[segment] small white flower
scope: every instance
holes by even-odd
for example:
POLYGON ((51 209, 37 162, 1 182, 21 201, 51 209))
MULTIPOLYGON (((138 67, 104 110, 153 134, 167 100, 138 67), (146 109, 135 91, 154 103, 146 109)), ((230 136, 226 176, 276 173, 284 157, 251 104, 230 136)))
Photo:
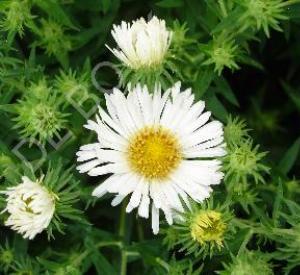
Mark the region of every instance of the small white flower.
POLYGON ((172 32, 167 30, 165 21, 161 20, 154 16, 150 21, 146 22, 144 18, 132 22, 132 24, 122 21, 120 26, 114 25, 111 33, 118 45, 120 49, 111 49, 107 46, 114 55, 129 67, 133 69, 156 67, 162 63, 167 52, 171 42, 172 32))
POLYGON ((6 191, 0 192, 7 195, 6 202, 7 200, 7 205, 3 212, 7 211, 10 214, 8 218, 5 222, 5 225, 10 227, 14 230, 23 235, 24 238, 32 239, 46 228, 47 228, 53 216, 55 209, 55 197, 44 187, 43 187, 39 181, 35 182, 31 181, 28 177, 24 176, 22 178, 22 183, 13 187, 9 187, 6 191))
POLYGON ((147 219, 149 215, 150 198, 152 198, 152 228, 155 235, 159 230, 159 209, 163 211, 168 223, 172 224, 175 211, 183 211, 182 198, 188 205, 188 196, 199 203, 207 198, 212 190, 210 185, 219 184, 224 175, 219 171, 221 162, 213 158, 225 155, 223 139, 223 125, 218 121, 208 122, 211 112, 203 112, 205 105, 203 101, 194 102, 194 96, 190 89, 180 92, 180 81, 162 95, 160 89, 155 89, 154 94, 149 94, 147 87, 138 85, 130 91, 127 97, 116 88, 111 95, 106 95, 106 102, 108 114, 99 107, 100 116, 96 115, 96 121, 89 120, 85 127, 96 132, 98 136, 98 142, 82 146, 77 154, 79 162, 86 162, 77 167, 80 173, 88 172, 89 176, 97 176, 107 174, 113 174, 93 191, 94 196, 100 197, 108 192, 117 194, 112 203, 113 207, 118 204, 128 195, 132 194, 126 210, 129 212, 138 207, 138 215, 147 219))

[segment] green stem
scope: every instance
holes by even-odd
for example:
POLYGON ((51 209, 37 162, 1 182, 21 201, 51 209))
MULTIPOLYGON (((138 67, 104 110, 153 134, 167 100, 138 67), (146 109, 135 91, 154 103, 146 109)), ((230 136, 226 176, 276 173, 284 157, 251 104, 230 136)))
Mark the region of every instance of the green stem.
POLYGON ((246 248, 248 243, 252 237, 253 233, 252 229, 249 229, 249 230, 246 236, 239 249, 238 254, 239 256, 246 248))
MULTIPOLYGON (((122 205, 120 216, 119 233, 124 245, 126 242, 126 210, 127 200, 124 200, 122 204, 122 205)), ((123 246, 123 248, 121 248, 121 262, 120 271, 120 275, 126 275, 127 271, 127 256, 126 251, 123 246)))
POLYGON ((120 275, 126 275, 127 271, 127 258, 126 251, 124 250, 122 250, 121 255, 121 262, 120 275))
MULTIPOLYGON (((126 251, 124 246, 126 242, 126 209, 127 201, 125 200, 122 205, 120 216, 120 220, 118 233, 122 241, 102 241, 96 244, 95 247, 99 249, 103 247, 114 246, 118 247, 121 251, 121 258, 120 275, 126 275, 127 271, 127 258, 130 254, 130 253, 126 251)), ((85 252, 78 256, 78 258, 74 262, 79 263, 91 253, 93 251, 87 250, 85 252)))
POLYGON ((156 260, 156 262, 162 266, 168 273, 170 269, 170 268, 168 263, 161 259, 162 258, 157 257, 156 260))
POLYGON ((142 225, 140 220, 137 220, 137 227, 138 237, 140 241, 143 241, 144 239, 144 234, 142 225))
MULTIPOLYGON (((118 241, 107 241, 105 242, 101 241, 94 246, 98 248, 99 248, 111 246, 116 246, 120 248, 121 250, 122 246, 122 243, 118 241)), ((91 250, 87 250, 81 254, 75 259, 73 263, 75 266, 80 264, 84 258, 85 259, 92 251, 91 250)))
POLYGON ((223 17, 226 18, 228 14, 227 13, 226 5, 225 4, 223 0, 219 0, 219 4, 223 17))
POLYGON ((122 247, 122 243, 118 241, 109 241, 105 242, 100 242, 97 244, 96 245, 97 248, 100 248, 110 246, 116 246, 120 248, 122 247))
POLYGON ((127 251, 125 252, 127 257, 139 257, 142 255, 137 251, 127 251))
POLYGON ((118 233, 120 237, 124 240, 125 236, 126 217, 126 208, 127 200, 124 200, 122 204, 120 215, 119 229, 118 233))
POLYGON ((300 0, 290 0, 285 2, 284 3, 283 1, 282 6, 286 6, 293 5, 299 3, 300 3, 300 0))
MULTIPOLYGON (((103 247, 115 246, 119 248, 121 251, 121 258, 120 275, 126 275, 127 271, 127 257, 130 256, 134 255, 135 256, 139 256, 139 253, 126 251, 124 246, 126 242, 126 209, 127 201, 125 200, 122 205, 120 216, 120 221, 118 233, 122 241, 102 241, 96 244, 95 247, 99 249, 103 247)), ((74 260, 74 264, 76 265, 81 263, 83 259, 87 257, 92 251, 90 250, 86 250, 85 252, 81 254, 74 260)))
POLYGON ((233 222, 237 227, 251 229, 253 235, 254 234, 261 234, 266 235, 267 233, 265 229, 265 228, 262 227, 261 224, 257 223, 247 220, 235 218, 234 220, 233 218, 233 222))

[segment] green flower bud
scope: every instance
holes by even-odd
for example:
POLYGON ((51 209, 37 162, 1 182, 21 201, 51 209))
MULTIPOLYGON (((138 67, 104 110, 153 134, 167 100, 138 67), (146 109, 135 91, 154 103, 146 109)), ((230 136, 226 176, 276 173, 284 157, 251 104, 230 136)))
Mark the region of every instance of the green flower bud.
POLYGON ((40 268, 38 264, 33 260, 29 257, 28 256, 24 258, 23 257, 19 259, 14 261, 12 268, 12 272, 8 274, 19 275, 33 275, 40 274, 40 268))
POLYGON ((266 152, 259 152, 259 145, 253 147, 253 141, 249 139, 240 145, 234 145, 228 150, 228 154, 224 158, 224 169, 226 172, 225 181, 228 181, 234 185, 242 182, 246 183, 248 178, 253 178, 256 183, 261 182, 265 182, 261 174, 263 172, 268 173, 269 169, 266 165, 262 164, 261 161, 266 155, 266 152))
POLYGON ((249 133, 249 129, 246 128, 246 122, 238 117, 232 118, 230 115, 228 118, 227 124, 224 128, 224 134, 225 140, 228 146, 238 145, 242 143, 247 139, 249 138, 248 131, 249 133))
POLYGON ((29 96, 32 97, 36 97, 37 99, 41 99, 48 95, 50 92, 51 94, 51 89, 49 88, 47 83, 46 78, 42 78, 37 82, 32 82, 25 93, 29 96))
POLYGON ((245 251, 245 252, 238 256, 234 258, 231 264, 224 264, 225 270, 218 272, 218 274, 223 275, 256 275, 260 274, 267 275, 272 275, 274 274, 272 269, 269 263, 268 264, 269 259, 268 255, 262 253, 258 251, 245 251))
POLYGON ((2 270, 6 272, 10 269, 12 264, 13 264, 14 260, 14 253, 12 249, 9 246, 8 242, 6 241, 5 245, 3 246, 4 247, 0 246, 0 270, 2 270))
POLYGON ((41 19, 41 25, 39 28, 35 28, 35 32, 39 37, 37 45, 45 49, 46 53, 50 56, 55 55, 62 64, 66 64, 66 57, 67 53, 71 50, 72 46, 70 37, 66 33, 65 35, 65 30, 63 26, 52 20, 45 21, 47 20, 41 19))
POLYGON ((195 271, 193 271, 193 262, 189 259, 176 260, 175 256, 173 255, 172 259, 168 263, 168 268, 167 266, 168 274, 177 275, 188 274, 190 275, 195 274, 200 274, 200 271, 201 267, 195 271))
POLYGON ((285 9, 289 4, 282 0, 237 0, 237 3, 244 7, 245 10, 243 16, 241 16, 239 20, 242 26, 241 32, 242 31, 246 30, 244 29, 253 28, 260 31, 262 28, 268 38, 270 35, 270 27, 278 31, 282 31, 279 25, 279 21, 288 19, 288 17, 285 13, 285 9))
POLYGON ((165 235, 164 244, 167 244, 169 249, 177 245, 183 247, 178 251, 186 251, 186 254, 194 254, 196 257, 201 255, 204 259, 208 255, 212 256, 214 252, 222 249, 225 241, 229 237, 229 232, 233 231, 233 228, 230 222, 232 218, 232 215, 226 208, 214 207, 209 203, 203 203, 200 206, 192 203, 191 210, 186 211, 173 227, 171 227, 163 231, 165 235))
POLYGON ((237 57, 242 53, 235 41, 229 37, 227 37, 224 35, 219 35, 221 36, 214 37, 212 41, 207 45, 201 46, 201 50, 202 49, 206 55, 206 60, 201 65, 214 65, 214 70, 219 76, 225 67, 226 67, 232 70, 239 69, 239 67, 236 62, 237 57))
POLYGON ((89 90, 90 92, 90 86, 89 75, 86 73, 83 74, 78 76, 76 72, 72 72, 72 70, 70 70, 66 73, 63 71, 61 71, 59 76, 56 76, 55 82, 54 84, 58 92, 59 92, 65 96, 73 99, 74 100, 79 101, 84 100, 90 97, 89 90))
POLYGON ((27 0, 11 0, 9 1, 5 1, 5 2, 2 8, 1 6, 0 12, 3 13, 3 18, 0 24, 0 26, 6 31, 13 32, 17 32, 20 34, 18 35, 23 35, 24 31, 24 25, 27 25, 33 18, 30 11, 31 10, 31 6, 29 1, 27 0))
POLYGON ((172 29, 172 39, 170 47, 170 49, 175 55, 179 55, 181 57, 183 51, 183 54, 186 50, 186 47, 188 47, 192 44, 197 42, 195 39, 188 37, 187 33, 188 31, 186 24, 181 24, 177 21, 176 20, 173 24, 172 29))
POLYGON ((191 231, 191 235, 194 241, 197 241, 200 245, 204 245, 206 243, 214 243, 219 250, 223 245, 223 240, 224 234, 227 228, 226 223, 222 219, 222 213, 212 210, 204 210, 198 212, 194 217, 191 223, 190 227, 191 231))
POLYGON ((19 101, 19 105, 17 107, 18 117, 15 118, 16 124, 15 128, 20 129, 20 133, 24 138, 28 138, 33 139, 37 137, 40 143, 45 143, 46 139, 53 138, 55 135, 59 137, 59 132, 64 126, 66 122, 65 118, 67 115, 62 113, 57 109, 57 105, 55 103, 55 96, 51 99, 50 97, 51 102, 44 102, 38 103, 28 99, 24 101, 19 101))
POLYGON ((69 115, 61 111, 61 101, 52 90, 48 88, 44 82, 42 80, 36 84, 32 84, 29 88, 28 92, 33 92, 27 95, 16 104, 15 108, 17 116, 13 119, 17 124, 13 127, 19 130, 19 132, 23 138, 36 139, 41 143, 45 143, 47 139, 51 139, 55 136, 59 136, 59 131, 65 127, 67 122, 65 118, 69 115))
POLYGON ((291 227, 287 229, 276 228, 274 229, 275 235, 274 239, 279 243, 278 248, 278 252, 276 258, 280 260, 287 261, 287 264, 285 268, 285 274, 289 274, 297 266, 299 266, 300 258, 300 253, 299 249, 300 245, 300 226, 298 212, 299 214, 299 206, 294 210, 296 214, 290 216, 286 216, 287 221, 291 227))
POLYGON ((67 265, 67 266, 59 268, 59 269, 52 274, 56 275, 81 275, 82 273, 78 268, 71 265, 67 265))

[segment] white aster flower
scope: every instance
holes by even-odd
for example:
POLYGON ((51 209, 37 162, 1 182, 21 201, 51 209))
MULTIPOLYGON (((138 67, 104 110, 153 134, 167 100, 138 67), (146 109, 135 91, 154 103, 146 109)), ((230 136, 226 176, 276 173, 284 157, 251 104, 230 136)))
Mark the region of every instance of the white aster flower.
POLYGON ((122 21, 120 25, 113 25, 112 35, 118 45, 119 49, 111 49, 108 47, 113 54, 127 66, 132 69, 149 68, 158 66, 162 64, 171 42, 172 32, 167 30, 165 20, 160 20, 155 16, 147 22, 142 18, 132 22, 132 24, 122 21))
POLYGON ((7 205, 3 212, 7 211, 10 214, 8 218, 5 222, 5 225, 10 227, 14 230, 23 235, 24 238, 32 239, 46 228, 47 228, 53 216, 55 209, 55 198, 45 187, 44 188, 38 180, 37 182, 31 181, 28 177, 24 176, 22 178, 22 183, 13 187, 9 187, 6 191, 0 192, 7 195, 6 202, 7 200, 7 205))
POLYGON ((183 212, 182 200, 188 204, 188 196, 199 203, 207 198, 212 190, 211 185, 219 184, 224 175, 219 171, 221 162, 213 158, 221 156, 225 154, 223 139, 223 127, 219 121, 208 122, 211 112, 203 112, 205 105, 203 101, 194 102, 194 96, 190 89, 180 92, 181 85, 179 81, 162 95, 160 89, 155 89, 154 93, 150 94, 146 86, 142 87, 138 85, 130 91, 127 97, 116 88, 111 95, 106 95, 106 102, 108 113, 99 107, 99 113, 96 117, 96 121, 89 120, 85 127, 97 133, 99 142, 82 146, 77 154, 79 162, 85 162, 77 167, 80 173, 88 172, 89 176, 97 176, 108 174, 113 174, 93 191, 94 196, 100 197, 108 192, 117 194, 112 203, 113 207, 118 204, 128 195, 132 194, 126 210, 128 213, 138 206, 138 215, 147 219, 149 215, 150 198, 152 201, 152 227, 154 234, 158 233, 159 227, 159 209, 163 211, 168 223, 172 224, 174 210, 183 212))

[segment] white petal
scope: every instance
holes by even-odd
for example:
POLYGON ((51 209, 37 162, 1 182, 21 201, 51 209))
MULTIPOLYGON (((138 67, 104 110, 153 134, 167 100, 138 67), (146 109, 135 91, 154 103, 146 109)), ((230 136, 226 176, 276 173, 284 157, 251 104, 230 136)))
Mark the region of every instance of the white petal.
POLYGON ((224 138, 225 137, 222 136, 215 138, 211 140, 198 144, 194 146, 186 147, 188 148, 183 148, 185 154, 193 153, 195 149, 196 150, 200 150, 214 147, 219 145, 223 142, 224 138))
POLYGON ((178 196, 178 194, 174 189, 171 182, 165 182, 165 183, 161 185, 161 187, 168 202, 168 205, 174 209, 175 209, 178 211, 183 211, 183 208, 180 200, 178 196))
POLYGON ((139 216, 146 218, 150 217, 149 216, 149 211, 150 199, 148 194, 149 192, 149 186, 148 182, 144 182, 142 193, 142 197, 140 205, 138 211, 139 216))
POLYGON ((84 173, 88 171, 89 171, 101 163, 100 162, 97 158, 96 160, 93 160, 85 163, 78 166, 77 167, 77 171, 78 169, 79 173, 84 173))
POLYGON ((216 147, 214 148, 213 148, 198 150, 195 149, 191 151, 193 152, 186 153, 184 154, 186 158, 201 158, 216 157, 220 157, 226 155, 226 151, 224 148, 220 147, 216 147))
POLYGON ((132 174, 128 174, 130 175, 127 182, 120 186, 120 189, 118 191, 120 195, 126 195, 126 196, 131 193, 135 190, 139 182, 139 178, 132 174))
POLYGON ((109 181, 112 181, 111 177, 105 181, 94 189, 92 193, 92 196, 101 197, 107 193, 107 187, 109 183, 109 181))
POLYGON ((203 142, 219 137, 223 135, 223 128, 222 124, 218 121, 213 121, 205 125, 198 130, 194 132, 188 137, 184 140, 184 147, 194 146, 203 142))
POLYGON ((116 206, 120 204, 126 196, 122 195, 118 195, 112 200, 111 204, 112 206, 116 206))
POLYGON ((114 164, 109 164, 96 167, 92 169, 88 172, 88 175, 93 176, 98 176, 107 174, 112 173, 124 173, 128 172, 128 170, 127 166, 123 163, 112 163, 114 164))
POLYGON ((155 235, 158 234, 159 230, 159 209, 154 206, 156 205, 152 204, 152 228, 153 232, 155 235))
POLYGON ((124 173, 126 174, 115 174, 111 176, 110 175, 111 180, 108 186, 107 187, 107 191, 111 193, 118 193, 120 189, 123 185, 126 185, 131 176, 129 173, 124 173))
POLYGON ((171 225, 173 224, 173 218, 171 208, 166 205, 162 205, 162 206, 161 210, 162 209, 168 224, 171 225))
POLYGON ((96 158, 96 155, 94 150, 92 151, 79 151, 75 154, 78 156, 77 161, 80 162, 86 161, 92 159, 96 158))
POLYGON ((150 195, 156 208, 161 208, 162 203, 163 199, 162 192, 160 188, 160 182, 151 182, 149 186, 150 188, 150 195))
POLYGON ((132 194, 129 202, 127 206, 126 211, 127 213, 131 212, 134 208, 138 207, 138 206, 140 203, 142 195, 142 191, 144 184, 142 179, 140 179, 140 180, 132 194))

